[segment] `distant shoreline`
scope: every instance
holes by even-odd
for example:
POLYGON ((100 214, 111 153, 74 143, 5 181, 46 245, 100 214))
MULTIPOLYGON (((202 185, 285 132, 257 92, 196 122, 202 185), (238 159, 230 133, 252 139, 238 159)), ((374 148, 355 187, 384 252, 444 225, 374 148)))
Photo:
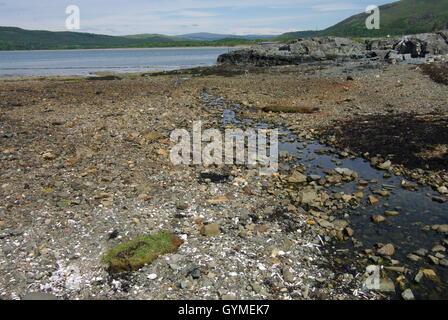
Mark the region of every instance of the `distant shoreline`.
POLYGON ((253 45, 239 45, 237 46, 215 46, 181 47, 165 47, 143 48, 129 48, 125 47, 121 48, 92 48, 78 49, 80 48, 74 49, 59 49, 25 50, 0 50, 0 54, 2 52, 38 52, 61 51, 70 51, 103 50, 159 50, 177 50, 181 49, 183 50, 187 50, 202 49, 200 50, 209 49, 231 49, 248 48, 253 45))

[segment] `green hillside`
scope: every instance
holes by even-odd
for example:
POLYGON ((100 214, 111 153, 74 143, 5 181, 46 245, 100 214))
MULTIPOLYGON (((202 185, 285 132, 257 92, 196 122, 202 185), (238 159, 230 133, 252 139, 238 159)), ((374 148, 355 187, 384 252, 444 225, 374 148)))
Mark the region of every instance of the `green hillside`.
POLYGON ((296 32, 291 32, 285 33, 276 38, 279 39, 287 39, 300 38, 304 38, 311 37, 317 35, 319 31, 298 31, 296 32))
POLYGON ((255 44, 262 40, 234 39, 223 39, 211 41, 197 41, 180 37, 155 34, 144 34, 125 36, 111 36, 87 33, 71 32, 59 32, 26 30, 14 27, 0 27, 0 50, 32 50, 55 49, 84 49, 107 48, 147 48, 170 47, 187 47, 210 46, 226 46, 249 45, 255 44))
POLYGON ((138 34, 134 35, 128 35, 123 37, 130 39, 142 40, 152 42, 162 42, 183 41, 188 41, 192 39, 190 39, 177 36, 170 36, 159 34, 138 34))
POLYGON ((319 35, 348 36, 357 37, 370 37, 392 35, 399 35, 429 32, 442 29, 448 26, 448 0, 403 0, 386 5, 380 6, 380 30, 368 30, 365 26, 365 21, 369 14, 362 13, 351 17, 329 28, 319 32, 319 35))
POLYGON ((366 28, 365 22, 369 14, 361 13, 350 17, 333 26, 318 32, 307 31, 282 34, 282 38, 320 36, 362 37, 381 37, 389 35, 400 35, 422 33, 448 28, 448 0, 403 0, 380 6, 380 30, 370 30, 366 28))
POLYGON ((14 49, 18 50, 23 49, 63 49, 86 48, 113 47, 127 46, 138 42, 142 42, 144 41, 122 37, 118 37, 86 33, 72 32, 31 31, 13 27, 0 27, 0 49, 5 50, 10 49, 14 49))

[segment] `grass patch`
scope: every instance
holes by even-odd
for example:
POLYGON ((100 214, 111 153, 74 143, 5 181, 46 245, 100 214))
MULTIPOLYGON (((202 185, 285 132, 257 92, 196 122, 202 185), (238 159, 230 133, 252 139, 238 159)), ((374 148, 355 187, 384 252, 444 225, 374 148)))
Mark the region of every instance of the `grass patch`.
POLYGON ((155 234, 140 236, 130 241, 118 245, 110 249, 103 258, 102 261, 109 265, 110 272, 135 271, 154 260, 161 255, 177 251, 180 246, 183 242, 182 240, 167 232, 163 232, 155 234))
POLYGON ((306 113, 310 114, 311 113, 315 113, 319 111, 319 108, 315 107, 301 106, 287 106, 274 105, 270 106, 267 106, 262 109, 265 112, 286 113, 306 113))
POLYGON ((92 81, 109 80, 122 80, 122 78, 117 76, 111 75, 107 75, 105 76, 91 77, 85 78, 88 80, 92 81))

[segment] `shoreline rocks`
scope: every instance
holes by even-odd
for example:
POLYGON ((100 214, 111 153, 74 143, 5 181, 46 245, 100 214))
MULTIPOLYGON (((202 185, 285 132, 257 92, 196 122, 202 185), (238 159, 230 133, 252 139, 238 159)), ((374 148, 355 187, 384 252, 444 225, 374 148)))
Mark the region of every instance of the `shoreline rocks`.
POLYGON ((248 65, 263 66, 288 65, 296 65, 306 63, 327 61, 340 62, 366 59, 381 60, 393 64, 406 60, 419 59, 431 56, 444 55, 448 54, 448 45, 445 32, 428 33, 404 36, 400 38, 389 38, 367 39, 362 42, 347 38, 331 37, 302 38, 286 43, 266 43, 220 55, 217 60, 218 64, 248 65))

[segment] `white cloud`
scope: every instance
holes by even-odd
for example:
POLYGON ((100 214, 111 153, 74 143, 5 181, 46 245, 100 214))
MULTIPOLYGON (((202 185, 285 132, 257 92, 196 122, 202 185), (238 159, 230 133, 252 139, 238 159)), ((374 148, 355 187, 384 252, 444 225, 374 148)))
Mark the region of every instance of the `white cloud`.
POLYGON ((200 11, 186 10, 182 10, 177 12, 172 12, 176 15, 187 17, 199 18, 202 17, 213 17, 218 15, 216 14, 200 11))
POLYGON ((363 10, 365 7, 355 4, 344 3, 340 4, 336 3, 332 3, 330 4, 326 4, 316 5, 312 6, 312 9, 314 9, 318 11, 328 12, 335 11, 357 10, 363 10))

